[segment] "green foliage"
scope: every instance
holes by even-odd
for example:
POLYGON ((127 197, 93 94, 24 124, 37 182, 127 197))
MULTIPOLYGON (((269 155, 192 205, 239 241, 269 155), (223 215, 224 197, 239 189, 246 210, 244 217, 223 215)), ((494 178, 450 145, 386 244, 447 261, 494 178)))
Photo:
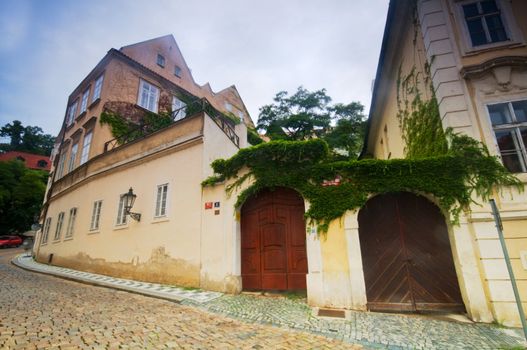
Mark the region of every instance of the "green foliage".
POLYGON ((0 162, 0 234, 13 233, 22 233, 30 229, 30 227, 35 221, 35 217, 38 216, 44 196, 46 183, 48 174, 44 171, 27 169, 23 162, 16 160, 5 162, 0 162))
POLYGON ((100 123, 109 125, 113 136, 117 139, 119 144, 125 143, 138 138, 146 134, 149 134, 166 127, 172 123, 172 119, 168 113, 162 113, 158 114, 150 112, 145 112, 145 113, 139 124, 138 124, 126 119, 117 113, 109 111, 102 111, 100 119, 100 123))
POLYGON ((12 123, 8 123, 0 128, 0 137, 10 137, 10 144, 0 144, 0 151, 22 151, 37 154, 46 155, 50 155, 53 148, 55 137, 48 134, 43 134, 42 128, 35 126, 28 126, 24 127, 20 121, 16 120, 12 123))
POLYGON ((522 190, 522 182, 506 171, 496 158, 490 156, 482 145, 471 139, 449 133, 452 140, 451 151, 444 155, 418 159, 411 159, 334 161, 330 156, 328 145, 325 141, 318 139, 306 141, 274 141, 243 149, 229 159, 218 159, 211 164, 216 174, 204 181, 202 185, 207 186, 230 179, 235 180, 226 187, 229 194, 249 179, 254 179, 253 183, 238 195, 236 206, 241 206, 247 198, 265 188, 288 187, 296 190, 312 204, 306 214, 307 218, 317 223, 323 233, 331 221, 342 216, 348 210, 356 210, 363 206, 370 195, 382 193, 404 191, 431 194, 437 199, 441 208, 452 215, 452 221, 456 222, 461 211, 469 207, 474 193, 486 200, 495 186, 514 186, 522 190), (324 181, 330 181, 337 178, 342 182, 339 186, 324 186, 324 181), (248 171, 240 176, 244 168, 248 171))
POLYGON ((356 158, 361 148, 365 130, 365 117, 363 113, 363 106, 356 101, 349 104, 340 104, 330 105, 331 99, 326 93, 325 89, 311 92, 300 86, 296 93, 290 96, 284 91, 277 93, 272 104, 261 107, 258 122, 257 129, 262 130, 272 140, 306 140, 314 138, 322 138, 328 143, 335 155, 340 155, 344 158, 356 158))
POLYGON ((429 75, 429 66, 427 65, 423 74, 418 72, 414 66, 407 75, 403 77, 400 66, 399 69, 397 83, 397 104, 399 109, 397 116, 405 145, 406 158, 418 158, 442 155, 446 153, 448 148, 440 117, 438 104, 429 75), (420 89, 420 84, 429 87, 431 97, 427 100, 423 99, 420 89))
POLYGON ((255 130, 251 128, 248 128, 247 131, 247 138, 248 142, 252 145, 257 145, 263 142, 262 138, 261 138, 255 130))

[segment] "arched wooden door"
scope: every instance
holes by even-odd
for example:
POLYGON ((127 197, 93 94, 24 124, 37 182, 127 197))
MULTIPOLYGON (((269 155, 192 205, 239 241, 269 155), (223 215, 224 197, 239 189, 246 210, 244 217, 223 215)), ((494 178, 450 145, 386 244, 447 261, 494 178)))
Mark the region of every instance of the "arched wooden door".
POLYGON ((306 246, 306 236, 304 216, 304 202, 301 196, 293 190, 285 188, 277 188, 273 190, 265 190, 248 199, 241 209, 241 262, 242 286, 244 290, 301 290, 306 289, 307 259, 306 246))
POLYGON ((379 195, 369 200, 359 213, 359 233, 368 304, 369 310, 386 311, 449 311, 459 312, 464 310, 444 217, 438 207, 423 197, 404 192, 379 195))

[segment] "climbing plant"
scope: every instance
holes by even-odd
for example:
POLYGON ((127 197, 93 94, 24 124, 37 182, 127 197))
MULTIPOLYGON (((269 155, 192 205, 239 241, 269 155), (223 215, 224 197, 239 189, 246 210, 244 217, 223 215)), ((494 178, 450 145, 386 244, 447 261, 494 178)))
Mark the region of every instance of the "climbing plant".
POLYGON ((219 159, 212 163, 215 175, 205 180, 202 185, 207 187, 231 179, 226 188, 228 193, 240 188, 246 181, 251 183, 238 194, 236 206, 241 206, 247 198, 265 188, 273 188, 281 186, 295 189, 312 204, 305 215, 309 220, 316 222, 321 232, 326 232, 331 221, 342 216, 348 210, 358 209, 363 206, 370 195, 380 193, 406 191, 431 194, 437 199, 440 207, 451 214, 452 222, 457 222, 460 212, 468 207, 472 201, 472 195, 476 194, 484 199, 488 198, 494 186, 513 186, 522 190, 522 183, 506 170, 496 158, 491 156, 481 144, 467 137, 450 134, 453 140, 451 149, 445 155, 415 159, 400 159, 386 160, 370 159, 346 161, 333 161, 325 141, 318 139, 306 141, 274 141, 243 149, 229 159, 219 159))

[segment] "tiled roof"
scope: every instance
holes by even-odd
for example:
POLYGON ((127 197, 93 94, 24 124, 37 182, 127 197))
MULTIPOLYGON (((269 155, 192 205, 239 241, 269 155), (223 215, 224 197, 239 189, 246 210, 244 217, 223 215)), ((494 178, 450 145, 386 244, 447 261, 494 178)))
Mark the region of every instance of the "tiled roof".
POLYGON ((50 157, 43 155, 39 155, 25 152, 15 151, 9 151, 0 155, 0 161, 8 161, 14 159, 18 159, 23 160, 27 168, 34 169, 50 171, 51 167, 51 162, 50 157))

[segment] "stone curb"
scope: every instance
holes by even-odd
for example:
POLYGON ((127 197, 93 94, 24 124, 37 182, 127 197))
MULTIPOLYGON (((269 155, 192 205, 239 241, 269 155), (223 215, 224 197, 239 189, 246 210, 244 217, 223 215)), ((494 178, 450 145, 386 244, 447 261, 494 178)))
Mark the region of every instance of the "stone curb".
POLYGON ((185 300, 189 300, 199 303, 204 303, 219 297, 224 294, 217 292, 212 292, 197 290, 186 290, 182 288, 169 286, 165 285, 111 277, 103 275, 79 271, 71 269, 38 263, 32 257, 25 254, 19 254, 12 259, 11 263, 16 266, 25 270, 49 275, 77 282, 120 290, 180 303, 185 300))

